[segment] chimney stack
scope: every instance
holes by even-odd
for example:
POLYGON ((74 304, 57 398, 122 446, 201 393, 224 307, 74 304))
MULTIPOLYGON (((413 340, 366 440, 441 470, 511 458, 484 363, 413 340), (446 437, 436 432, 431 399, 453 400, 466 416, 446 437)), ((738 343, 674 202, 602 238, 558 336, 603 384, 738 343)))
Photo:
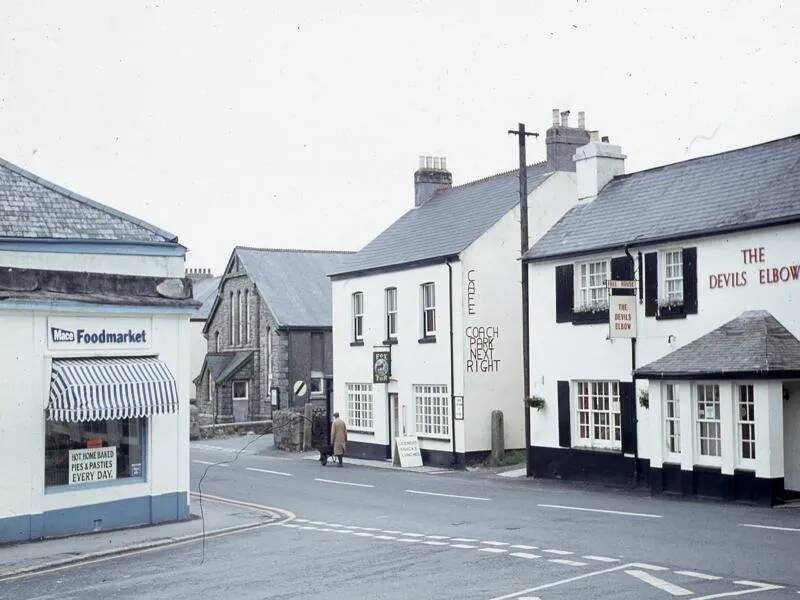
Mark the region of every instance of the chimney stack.
POLYGON ((574 156, 577 178, 578 204, 590 202, 596 198, 599 193, 615 176, 624 174, 624 162, 626 157, 622 152, 620 146, 608 143, 608 136, 603 136, 601 141, 597 141, 599 132, 593 131, 591 135, 591 142, 577 149, 574 156))
POLYGON ((415 207, 421 206, 433 197, 435 193, 442 189, 446 189, 452 186, 452 174, 447 170, 445 157, 419 156, 419 167, 414 176, 415 198, 415 207))
POLYGON ((211 269, 205 268, 187 268, 186 271, 186 277, 194 281, 205 279, 208 279, 212 277, 211 269))
POLYGON ((582 110, 578 114, 578 127, 569 127, 569 120, 570 110, 561 111, 556 107, 552 111, 553 124, 546 132, 547 161, 550 168, 561 171, 575 171, 575 164, 573 157, 577 149, 590 141, 589 133, 586 129, 585 122, 585 114, 582 110))

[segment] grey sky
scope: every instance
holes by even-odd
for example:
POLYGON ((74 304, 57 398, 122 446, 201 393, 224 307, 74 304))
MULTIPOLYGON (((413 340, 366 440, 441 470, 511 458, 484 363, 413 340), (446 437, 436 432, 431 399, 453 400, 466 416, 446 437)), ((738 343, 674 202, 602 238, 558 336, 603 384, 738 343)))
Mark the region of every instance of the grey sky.
MULTIPOLYGON (((501 10, 489 2, 390 3, 334 2, 6 2, 0 27, 0 156, 48 179, 173 231, 189 249, 188 266, 222 268, 233 245, 351 249, 360 247, 413 204, 412 176, 419 154, 446 155, 456 184, 515 167, 517 147, 505 131, 523 120, 530 130, 545 132, 553 107, 587 111, 587 124, 623 146, 628 172, 800 133, 800 4, 670 2, 647 8, 644 3, 506 2, 501 10)), ((530 162, 544 157, 544 139, 529 146, 530 162)))

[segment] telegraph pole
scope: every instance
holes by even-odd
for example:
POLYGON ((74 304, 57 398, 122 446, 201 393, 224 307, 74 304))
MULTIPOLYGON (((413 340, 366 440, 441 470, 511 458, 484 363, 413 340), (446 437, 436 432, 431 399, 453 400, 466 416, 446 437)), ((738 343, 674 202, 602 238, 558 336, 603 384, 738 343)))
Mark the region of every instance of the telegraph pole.
POLYGON ((532 476, 532 467, 530 459, 531 432, 530 411, 528 400, 530 393, 530 367, 529 344, 529 300, 528 267, 522 258, 528 252, 528 226, 526 138, 530 136, 538 139, 539 133, 526 132, 524 123, 519 123, 517 130, 508 130, 508 134, 518 136, 519 150, 519 177, 521 253, 522 319, 523 353, 523 372, 525 441, 526 463, 526 473, 528 477, 532 476))

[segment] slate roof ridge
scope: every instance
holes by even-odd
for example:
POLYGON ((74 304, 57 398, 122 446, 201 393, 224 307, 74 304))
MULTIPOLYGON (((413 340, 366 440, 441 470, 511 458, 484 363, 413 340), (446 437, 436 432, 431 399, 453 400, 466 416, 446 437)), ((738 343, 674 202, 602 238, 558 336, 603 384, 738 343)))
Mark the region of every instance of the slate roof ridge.
MULTIPOLYGON (((640 175, 652 172, 680 166, 704 160, 751 150, 756 148, 794 139, 800 140, 800 133, 787 136, 750 145, 721 151, 714 153, 655 166, 640 170, 615 176, 603 189, 615 181, 631 178, 640 175)), ((602 194, 602 189, 598 195, 602 194)))
MULTIPOLYGON (((481 178, 438 190, 435 195, 438 195, 446 193, 452 190, 458 190, 466 187, 485 182, 492 179, 513 174, 519 174, 519 166, 517 168, 487 176, 481 178)), ((542 166, 547 165, 547 161, 545 160, 539 162, 526 165, 526 169, 529 169, 542 166)))
POLYGON ((330 254, 354 254, 358 251, 350 250, 324 250, 306 249, 284 248, 259 247, 243 246, 238 245, 234 247, 234 251, 241 250, 247 250, 265 252, 307 253, 330 254))
POLYGON ((106 213, 117 218, 128 221, 154 234, 164 238, 166 242, 178 243, 178 236, 143 220, 74 192, 41 177, 0 157, 0 166, 5 168, 33 182, 70 199, 106 213))

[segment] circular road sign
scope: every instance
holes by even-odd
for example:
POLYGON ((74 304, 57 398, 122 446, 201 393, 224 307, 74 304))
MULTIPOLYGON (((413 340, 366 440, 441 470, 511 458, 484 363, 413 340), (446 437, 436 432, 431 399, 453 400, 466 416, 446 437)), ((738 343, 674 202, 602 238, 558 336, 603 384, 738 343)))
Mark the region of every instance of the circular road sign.
POLYGON ((294 397, 304 397, 307 391, 307 386, 305 382, 301 380, 299 380, 294 383, 293 387, 294 397))

